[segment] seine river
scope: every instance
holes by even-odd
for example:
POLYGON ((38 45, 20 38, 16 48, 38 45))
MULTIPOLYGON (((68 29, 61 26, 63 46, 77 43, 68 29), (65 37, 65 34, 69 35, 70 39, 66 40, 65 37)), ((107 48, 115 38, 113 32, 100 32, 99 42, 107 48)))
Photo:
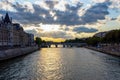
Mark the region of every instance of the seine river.
POLYGON ((13 59, 12 59, 8 61, 0 62, 0 80, 120 80, 120 58, 114 57, 95 51, 84 48, 42 48, 41 50, 34 52, 30 54, 13 59))

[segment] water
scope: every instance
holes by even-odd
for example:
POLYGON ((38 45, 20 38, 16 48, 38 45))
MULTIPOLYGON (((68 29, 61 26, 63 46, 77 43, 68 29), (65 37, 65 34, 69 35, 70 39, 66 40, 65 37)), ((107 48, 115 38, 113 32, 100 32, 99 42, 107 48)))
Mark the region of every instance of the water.
POLYGON ((44 48, 31 54, 26 55, 24 56, 0 63, 0 80, 120 80, 120 59, 115 57, 91 50, 83 48, 44 48))

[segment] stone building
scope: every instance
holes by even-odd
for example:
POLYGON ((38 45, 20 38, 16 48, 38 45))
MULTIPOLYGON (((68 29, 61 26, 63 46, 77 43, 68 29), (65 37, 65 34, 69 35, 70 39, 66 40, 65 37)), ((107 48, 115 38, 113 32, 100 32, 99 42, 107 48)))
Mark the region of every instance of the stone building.
POLYGON ((109 32, 105 31, 107 32, 100 32, 95 34, 94 36, 96 37, 100 37, 101 38, 105 37, 105 35, 109 32))
POLYGON ((21 47, 30 46, 34 44, 34 35, 32 34, 26 33, 20 24, 16 23, 12 23, 12 18, 9 17, 9 16, 7 12, 4 19, 3 16, 1 21, 0 19, 0 47, 15 47, 13 46, 17 47, 21 47))

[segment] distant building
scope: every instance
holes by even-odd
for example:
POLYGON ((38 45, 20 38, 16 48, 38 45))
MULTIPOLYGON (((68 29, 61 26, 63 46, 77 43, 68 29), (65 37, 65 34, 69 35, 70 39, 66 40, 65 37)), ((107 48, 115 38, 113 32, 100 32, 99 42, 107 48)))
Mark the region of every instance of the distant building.
POLYGON ((108 33, 106 32, 101 32, 97 33, 93 36, 97 37, 101 37, 99 38, 106 37, 104 36, 108 33))
POLYGON ((34 35, 32 34, 27 33, 23 30, 22 26, 18 23, 12 23, 12 18, 9 17, 9 16, 7 12, 4 19, 3 16, 1 21, 0 19, 0 46, 2 47, 6 46, 4 47, 13 46, 24 46, 22 47, 26 46, 30 46, 34 44, 34 35))

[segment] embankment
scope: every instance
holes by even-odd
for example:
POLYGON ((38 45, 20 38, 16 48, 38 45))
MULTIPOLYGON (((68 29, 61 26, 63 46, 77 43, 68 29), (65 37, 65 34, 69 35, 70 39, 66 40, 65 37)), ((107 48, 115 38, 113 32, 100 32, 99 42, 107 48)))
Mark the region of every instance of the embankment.
POLYGON ((120 57, 120 52, 113 51, 105 49, 93 47, 84 47, 90 49, 104 53, 110 55, 118 57, 120 57))
POLYGON ((3 60, 9 59, 12 58, 23 55, 33 52, 39 49, 38 48, 37 46, 33 46, 35 47, 31 47, 19 48, 11 49, 0 51, 0 61, 3 60))

